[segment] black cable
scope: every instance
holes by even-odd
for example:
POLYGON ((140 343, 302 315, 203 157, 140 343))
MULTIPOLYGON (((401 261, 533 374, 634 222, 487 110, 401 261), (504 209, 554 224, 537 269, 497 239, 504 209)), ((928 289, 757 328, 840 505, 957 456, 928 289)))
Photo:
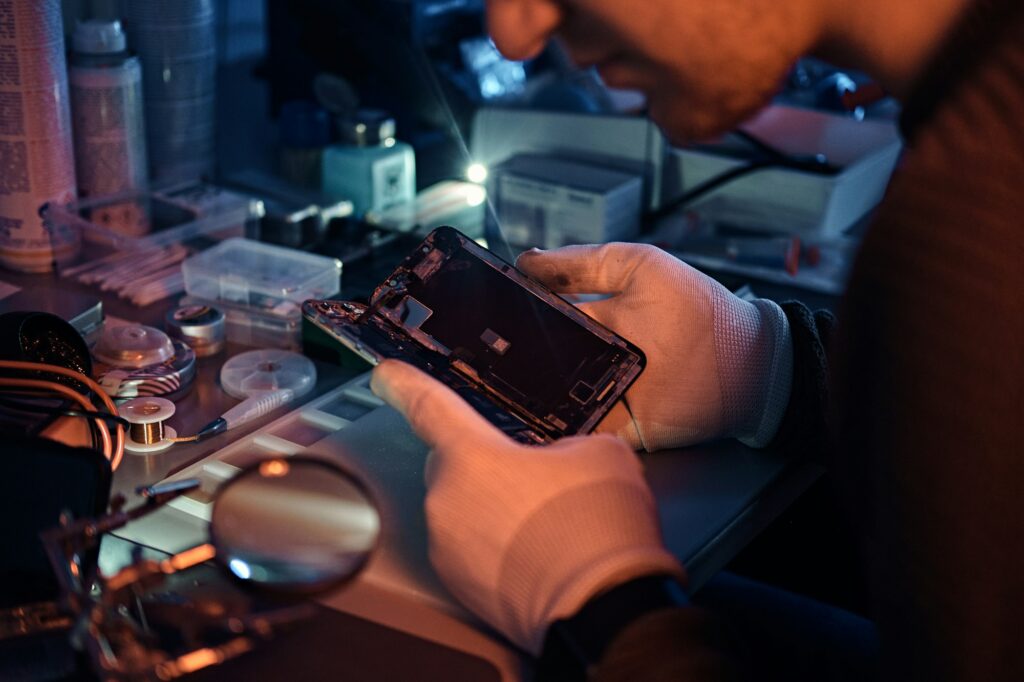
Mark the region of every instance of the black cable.
POLYGON ((756 136, 741 128, 737 128, 729 133, 729 134, 742 140, 769 158, 784 160, 790 156, 756 136))
POLYGON ((14 400, 0 395, 0 404, 10 409, 20 410, 24 412, 91 419, 100 419, 113 426, 121 426, 127 430, 130 426, 129 422, 117 415, 102 411, 92 412, 70 408, 49 407, 44 405, 28 403, 23 401, 14 400))
MULTIPOLYGON (((0 409, 21 419, 26 415, 37 415, 42 414, 55 415, 61 412, 65 408, 49 408, 39 404, 7 399, 0 395, 0 409)), ((89 431, 90 447, 95 450, 99 450, 101 439, 98 427, 91 419, 86 422, 89 431)), ((54 421, 44 420, 32 425, 26 432, 29 436, 36 437, 45 429, 52 425, 54 421)), ((60 400, 60 404, 67 405, 68 401, 60 400)))
POLYGON ((747 143, 757 151, 761 158, 756 158, 744 165, 727 170, 709 179, 662 206, 646 216, 649 222, 654 222, 692 203, 703 196, 737 179, 767 168, 785 168, 805 172, 829 175, 837 173, 842 169, 831 164, 823 154, 804 156, 788 154, 744 130, 736 129, 730 133, 747 143))
POLYGON ((809 154, 796 154, 785 152, 742 128, 738 128, 728 133, 745 142, 769 159, 776 160, 786 167, 813 173, 831 175, 840 172, 841 168, 830 163, 824 153, 809 154))
POLYGON ((84 418, 87 419, 98 419, 102 420, 111 426, 120 426, 127 431, 130 427, 130 423, 122 417, 105 412, 90 412, 73 409, 66 409, 56 413, 64 416, 84 418))
POLYGON ((697 199, 737 179, 766 168, 777 167, 784 167, 782 163, 778 161, 762 160, 764 161, 753 161, 745 165, 730 169, 711 178, 648 214, 647 221, 654 222, 692 203, 697 199))

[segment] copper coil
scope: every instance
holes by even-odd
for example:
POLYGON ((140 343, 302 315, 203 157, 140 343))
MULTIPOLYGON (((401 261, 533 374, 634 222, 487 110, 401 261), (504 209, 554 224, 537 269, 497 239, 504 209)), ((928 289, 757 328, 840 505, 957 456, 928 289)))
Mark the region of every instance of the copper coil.
POLYGON ((135 442, 147 445, 159 442, 164 438, 163 422, 158 421, 144 424, 132 423, 129 431, 131 439, 135 442))

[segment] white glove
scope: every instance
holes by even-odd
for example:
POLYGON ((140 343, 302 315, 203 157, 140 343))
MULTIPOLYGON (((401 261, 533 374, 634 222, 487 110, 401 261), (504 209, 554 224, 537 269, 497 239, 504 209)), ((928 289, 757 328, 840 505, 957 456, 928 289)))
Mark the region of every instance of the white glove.
POLYGON ((582 310, 642 349, 647 357, 647 367, 625 396, 623 406, 616 406, 599 426, 597 431, 615 433, 637 448, 653 450, 690 444, 720 437, 735 437, 754 447, 764 447, 774 438, 789 399, 792 376, 792 346, 788 321, 779 305, 767 300, 743 301, 720 284, 652 245, 616 243, 599 246, 571 246, 549 251, 531 250, 520 255, 516 267, 560 294, 607 294, 609 298, 579 305, 582 310))
POLYGON ((373 371, 371 389, 406 416, 416 433, 433 449, 426 470, 426 512, 431 563, 451 593, 471 610, 529 652, 538 654, 550 623, 574 614, 594 595, 626 580, 649 574, 673 574, 683 579, 682 567, 662 545, 655 504, 636 456, 621 440, 608 435, 567 438, 547 447, 529 447, 516 443, 495 428, 450 389, 412 366, 388 359, 373 371))

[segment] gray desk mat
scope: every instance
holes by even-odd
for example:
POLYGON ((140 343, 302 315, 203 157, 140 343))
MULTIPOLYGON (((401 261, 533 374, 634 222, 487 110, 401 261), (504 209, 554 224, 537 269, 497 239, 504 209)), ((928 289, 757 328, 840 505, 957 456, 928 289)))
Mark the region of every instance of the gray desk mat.
MULTIPOLYGON (((380 547, 361 576, 338 594, 322 600, 325 605, 374 622, 374 627, 385 626, 431 640, 431 645, 452 647, 500 667, 502 679, 517 679, 524 671, 522 659, 449 595, 429 564, 423 502, 426 493, 423 474, 428 450, 397 412, 387 406, 374 409, 308 446, 304 452, 334 461, 363 478, 381 507, 383 531, 380 547)), ((806 488, 817 474, 780 453, 751 450, 731 440, 694 447, 642 455, 645 472, 655 494, 666 545, 687 567, 691 590, 698 588, 806 488)), ((170 507, 127 529, 121 537, 167 550, 181 549, 202 540, 205 523, 170 507)))
MULTIPOLYGON (((784 454, 753 450, 731 440, 700 446, 641 455, 645 465, 645 473, 657 499, 665 544, 687 567, 693 589, 701 585, 783 509, 818 475, 814 469, 797 463, 784 454)), ((390 407, 381 407, 311 446, 307 452, 335 459, 365 478, 382 507, 385 529, 382 560, 376 568, 386 573, 388 578, 422 596, 450 604, 450 599, 430 566, 427 554, 423 472, 428 448, 414 436, 403 418, 390 407)))

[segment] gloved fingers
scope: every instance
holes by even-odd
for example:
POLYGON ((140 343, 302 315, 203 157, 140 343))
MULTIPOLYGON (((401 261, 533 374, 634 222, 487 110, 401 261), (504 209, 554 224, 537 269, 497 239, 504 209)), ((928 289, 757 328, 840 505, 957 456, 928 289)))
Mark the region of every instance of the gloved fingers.
POLYGON ((425 484, 428 489, 432 488, 434 482, 436 478, 438 466, 437 463, 438 459, 435 455, 435 450, 431 449, 428 454, 424 464, 424 480, 425 484))
POLYGON ((452 390, 420 370, 406 363, 395 360, 384 360, 372 373, 370 386, 374 392, 402 414, 419 437, 431 448, 440 451, 434 457, 471 457, 481 449, 495 449, 506 437, 452 390))
MULTIPOLYGON (((581 435, 564 438, 542 449, 546 455, 555 455, 561 463, 569 467, 586 466, 589 476, 621 472, 621 465, 624 464, 638 472, 643 470, 642 462, 623 439, 612 433, 598 433, 587 435, 581 435)), ((537 452, 536 448, 530 452, 537 452)))
POLYGON ((615 312, 620 303, 618 299, 614 297, 600 300, 583 302, 576 304, 577 308, 595 320, 612 330, 618 333, 622 333, 622 330, 617 330, 613 324, 615 317, 615 312))
POLYGON ((656 247, 640 244, 612 243, 603 245, 569 246, 547 251, 542 251, 535 249, 522 253, 517 260, 516 267, 558 293, 584 293, 615 294, 624 291, 633 280, 638 266, 650 256, 652 250, 659 251, 656 247))
POLYGON ((614 435, 622 439, 635 451, 644 449, 635 421, 624 403, 621 399, 612 408, 595 429, 596 433, 614 435))

